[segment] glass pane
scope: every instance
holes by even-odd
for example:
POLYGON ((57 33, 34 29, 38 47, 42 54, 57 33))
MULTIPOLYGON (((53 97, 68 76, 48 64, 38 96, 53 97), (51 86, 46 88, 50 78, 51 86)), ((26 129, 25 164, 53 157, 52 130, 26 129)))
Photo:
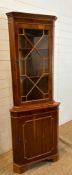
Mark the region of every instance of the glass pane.
POLYGON ((42 38, 37 46, 37 49, 48 49, 48 35, 44 35, 43 38, 42 38))
POLYGON ((20 75, 24 75, 25 73, 25 61, 20 60, 19 63, 19 65, 20 75))
POLYGON ((29 78, 35 83, 37 82, 40 77, 38 76, 33 76, 29 78))
POLYGON ((33 100, 42 99, 43 98, 43 94, 35 87, 27 97, 27 100, 33 100))
POLYGON ((46 58, 47 59, 43 59, 43 71, 44 73, 48 73, 48 59, 46 58))
POLYGON ((26 49, 31 49, 32 47, 30 43, 28 42, 27 38, 23 35, 22 34, 19 38, 19 48, 23 49, 21 48, 26 49))
POLYGON ((20 87, 21 97, 22 101, 35 100, 41 99, 48 98, 48 32, 47 30, 25 29, 21 29, 20 27, 19 32, 19 46, 18 44, 19 52, 19 59, 20 77, 20 87))
POLYGON ((37 86, 44 92, 42 93, 47 93, 48 91, 48 76, 43 76, 37 84, 37 86))
POLYGON ((43 34, 43 31, 41 30, 37 30, 33 29, 35 30, 31 29, 25 29, 25 34, 30 41, 28 42, 30 42, 32 46, 36 44, 39 40, 43 34))
POLYGON ((48 58, 48 49, 38 49, 38 51, 41 57, 46 58, 44 57, 48 58))
POLYGON ((21 77, 21 96, 26 96, 29 91, 30 91, 33 86, 33 84, 28 78, 24 76, 25 77, 21 77))
POLYGON ((27 57, 26 62, 26 72, 28 76, 38 76, 42 74, 43 72, 43 60, 41 56, 40 58, 40 56, 36 50, 32 51, 32 53, 27 57))

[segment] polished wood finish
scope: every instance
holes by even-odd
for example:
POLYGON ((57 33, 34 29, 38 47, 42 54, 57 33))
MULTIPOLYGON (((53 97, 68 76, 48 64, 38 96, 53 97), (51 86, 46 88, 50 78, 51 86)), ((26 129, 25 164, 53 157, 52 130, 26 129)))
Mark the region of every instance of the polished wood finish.
POLYGON ((54 46, 53 42, 54 38, 54 23, 56 19, 56 16, 22 13, 15 12, 11 12, 6 14, 8 15, 9 32, 10 45, 11 63, 12 77, 13 95, 13 99, 14 105, 10 111, 11 115, 12 133, 13 153, 13 157, 14 171, 20 173, 24 172, 26 167, 28 164, 46 159, 54 159, 54 160, 58 158, 58 119, 59 103, 54 101, 53 96, 53 60, 53 54, 54 46), (28 56, 32 55, 31 56, 30 58, 33 64, 36 65, 36 62, 34 62, 35 57, 35 53, 31 52, 35 50, 34 49, 36 50, 36 55, 38 52, 38 57, 41 57, 40 53, 45 53, 45 57, 47 54, 47 58, 42 57, 44 58, 46 62, 44 71, 45 69, 44 75, 42 69, 38 69, 35 65, 36 71, 33 75, 34 69, 32 73, 31 66, 27 67, 26 67, 29 62, 28 56), (42 48, 36 47, 34 41, 35 43, 38 38, 38 42, 40 45, 40 41, 44 36, 45 44, 47 40, 46 37, 48 37, 48 43, 47 48, 43 45, 47 51, 42 48), (21 88, 21 80, 24 79, 24 84, 21 88), (37 69, 41 71, 37 75, 37 69), (21 61, 25 61, 20 63, 20 59, 21 57, 21 61), (27 46, 29 46, 30 43, 31 48, 27 46), (21 56, 23 53, 23 59, 21 56), (42 31, 43 33, 41 37, 41 35, 42 31), (24 69, 22 67, 23 65, 24 69), (48 76, 48 81, 47 79, 48 76), (30 94, 29 96, 27 95, 30 94))

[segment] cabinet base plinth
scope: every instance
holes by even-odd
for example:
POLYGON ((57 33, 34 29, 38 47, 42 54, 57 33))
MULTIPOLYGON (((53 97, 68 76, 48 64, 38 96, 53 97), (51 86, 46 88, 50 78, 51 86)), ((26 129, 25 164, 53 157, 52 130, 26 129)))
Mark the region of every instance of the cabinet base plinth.
MULTIPOLYGON (((19 165, 14 163, 13 165, 13 169, 15 173, 19 173, 20 174, 25 172, 28 165, 32 164, 32 162, 29 162, 31 163, 19 165)), ((49 160, 54 162, 58 160, 59 159, 59 155, 58 154, 50 156, 49 157, 45 159, 45 157, 44 160, 49 161, 49 160)), ((43 159, 41 160, 39 160, 35 162, 34 163, 42 161, 43 159)))
POLYGON ((25 165, 19 165, 14 163, 13 166, 13 170, 15 173, 19 173, 20 174, 25 172, 25 165))

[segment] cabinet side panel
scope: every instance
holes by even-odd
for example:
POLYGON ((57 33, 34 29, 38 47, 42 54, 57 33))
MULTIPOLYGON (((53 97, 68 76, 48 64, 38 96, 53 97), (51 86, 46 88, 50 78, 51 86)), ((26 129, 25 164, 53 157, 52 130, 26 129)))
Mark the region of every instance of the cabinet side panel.
POLYGON ((10 51, 11 65, 12 79, 13 94, 13 102, 15 106, 16 104, 16 106, 20 104, 20 97, 19 88, 20 90, 19 85, 19 69, 16 61, 17 61, 18 56, 17 47, 18 37, 16 33, 15 24, 15 22, 13 18, 9 18, 8 22, 9 30, 9 35, 10 47, 10 51))

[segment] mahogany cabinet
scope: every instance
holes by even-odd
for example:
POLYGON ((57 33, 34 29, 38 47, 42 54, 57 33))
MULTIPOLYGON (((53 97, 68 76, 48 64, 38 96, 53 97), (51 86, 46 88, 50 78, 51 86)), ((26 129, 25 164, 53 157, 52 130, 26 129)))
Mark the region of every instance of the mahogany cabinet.
POLYGON ((12 79, 13 95, 13 106, 10 111, 11 117, 12 132, 13 154, 13 163, 14 171, 20 173, 24 172, 28 164, 46 159, 51 159, 56 160, 58 157, 58 119, 59 103, 54 101, 53 96, 53 82, 54 70, 53 72, 54 66, 53 64, 54 60, 53 56, 54 46, 54 29, 56 17, 48 15, 32 14, 16 12, 7 13, 9 29, 10 50, 11 60, 12 79))

